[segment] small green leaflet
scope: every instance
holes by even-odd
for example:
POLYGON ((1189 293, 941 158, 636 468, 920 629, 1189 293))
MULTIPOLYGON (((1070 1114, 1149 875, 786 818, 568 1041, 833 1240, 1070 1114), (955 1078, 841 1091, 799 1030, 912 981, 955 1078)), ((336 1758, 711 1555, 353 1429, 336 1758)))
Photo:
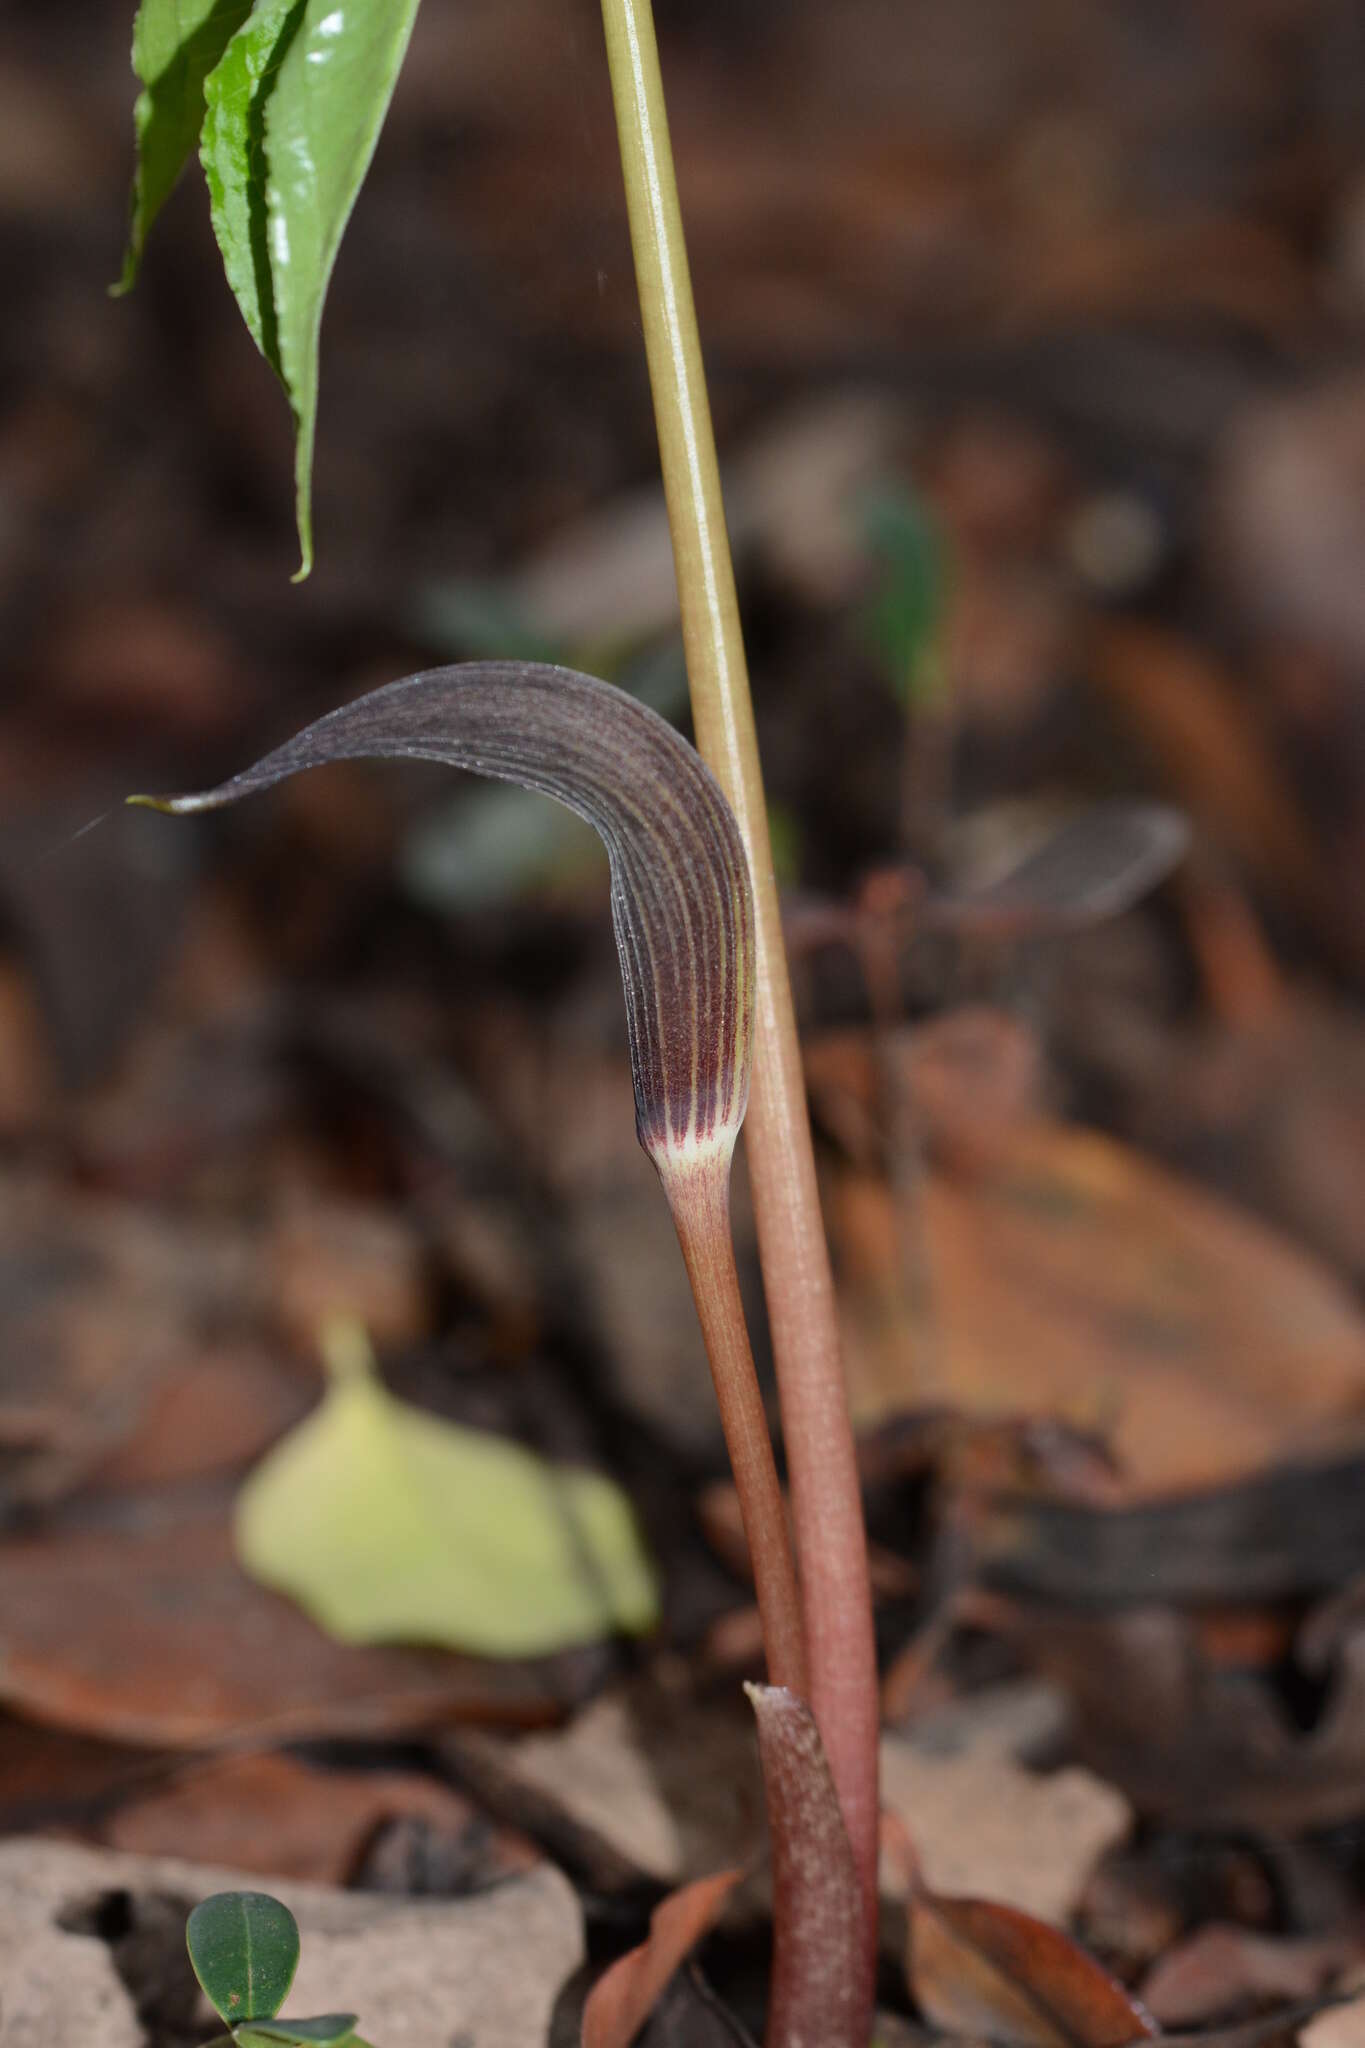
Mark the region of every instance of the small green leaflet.
POLYGON ((119 296, 133 288, 149 231, 192 151, 203 121, 205 80, 250 11, 252 0, 142 0, 134 23, 133 68, 143 87, 133 110, 138 156, 131 197, 129 237, 122 274, 113 291, 119 296))
POLYGON ((296 1971, 300 1949, 298 1927, 291 1913, 270 1895, 253 1892, 225 1892, 208 1897, 190 1913, 186 1931, 187 1949, 197 1978, 217 2012, 231 2027, 240 2021, 273 2018, 287 1994, 296 1971))
POLYGON ((371 160, 416 17, 418 0, 254 0, 143 0, 135 28, 134 65, 144 87, 135 111, 139 148, 128 255, 120 289, 132 284, 147 233, 198 135, 214 227, 228 280, 250 332, 284 387, 294 418, 296 503, 302 577, 312 565, 311 474, 317 410, 319 340, 324 300, 343 233, 371 160))
POLYGON ((864 627, 875 649, 886 660, 897 698, 911 708, 938 702, 945 686, 940 642, 949 591, 950 567, 943 538, 921 502, 896 486, 871 494, 861 507, 862 523, 869 550, 882 566, 882 585, 865 613, 864 627))
POLYGON ((238 2029, 236 2035, 238 2048, 363 2048, 354 2032, 357 2014, 331 2014, 313 2018, 291 2019, 276 2018, 238 2029))

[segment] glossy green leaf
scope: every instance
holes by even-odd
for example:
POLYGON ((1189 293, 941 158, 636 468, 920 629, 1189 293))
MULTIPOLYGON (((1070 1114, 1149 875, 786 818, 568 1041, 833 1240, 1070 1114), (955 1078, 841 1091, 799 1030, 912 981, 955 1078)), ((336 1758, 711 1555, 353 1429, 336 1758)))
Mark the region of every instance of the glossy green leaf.
POLYGON ((251 9, 252 0, 141 0, 133 33, 133 68, 143 87, 133 110, 138 158, 132 188, 128 245, 116 295, 129 291, 135 281, 150 228, 172 190, 197 140, 204 118, 204 82, 251 9))
POLYGON ((358 2015, 352 2014, 330 2014, 311 2018, 290 2019, 276 2018, 269 2021, 239 2028, 236 2034, 238 2048, 356 2048, 355 2027, 358 2015))
POLYGON ((258 0, 248 19, 233 36, 205 82, 200 154, 210 197, 211 218, 229 282, 253 339, 279 376, 283 377, 277 342, 274 292, 268 241, 267 180, 264 144, 266 107, 284 58, 302 25, 304 0, 258 0))
POLYGON ((341 238, 372 157, 413 26, 419 0, 260 0, 206 81, 202 155, 210 190, 212 218, 230 283, 253 337, 283 383, 294 416, 296 503, 302 575, 312 563, 311 476, 317 405, 319 339, 324 301, 341 238))
POLYGON ((296 497, 302 576, 312 567, 311 474, 317 403, 319 338, 324 300, 342 235, 370 162, 415 20, 419 0, 308 0, 299 32, 285 56, 266 111, 267 195, 270 252, 282 373, 294 413, 296 430, 296 497))
POLYGON ((320 1407, 277 1446, 249 1479, 239 1499, 235 1530, 239 1560, 259 1580, 297 1599, 329 1633, 345 1641, 434 1643, 488 1656, 544 1655, 618 1631, 645 1632, 658 1618, 654 1579, 625 1496, 603 1477, 551 1465, 513 1442, 445 1421, 394 1399, 378 1380, 363 1332, 351 1321, 337 1320, 323 1338, 331 1383, 320 1407))
POLYGON ((195 1908, 188 1918, 186 1937, 190 1960, 203 1990, 221 2017, 232 2027, 244 2020, 272 2019, 290 1989, 299 1959, 299 1932, 293 1916, 280 1902, 262 1892, 227 1892, 211 1896, 195 1908))

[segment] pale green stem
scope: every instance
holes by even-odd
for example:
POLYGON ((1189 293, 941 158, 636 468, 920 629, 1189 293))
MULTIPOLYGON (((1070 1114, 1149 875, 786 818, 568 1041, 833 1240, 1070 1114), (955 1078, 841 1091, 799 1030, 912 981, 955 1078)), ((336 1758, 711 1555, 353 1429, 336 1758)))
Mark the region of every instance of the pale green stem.
POLYGON ((758 977, 754 1076, 746 1138, 781 1404, 806 1631, 811 1703, 836 1786, 858 1869, 864 1902, 864 1964, 869 2012, 875 1959, 878 1695, 865 1531, 840 1353, 832 1280, 822 1222, 738 608, 649 0, 603 0, 604 22, 676 572, 697 742, 737 813, 752 871, 757 913, 758 977))

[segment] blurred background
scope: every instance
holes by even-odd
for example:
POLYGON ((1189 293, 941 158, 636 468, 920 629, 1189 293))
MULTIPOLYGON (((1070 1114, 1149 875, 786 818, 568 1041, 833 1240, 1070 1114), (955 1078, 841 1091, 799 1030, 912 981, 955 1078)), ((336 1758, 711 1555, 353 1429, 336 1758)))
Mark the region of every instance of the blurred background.
MULTIPOLYGON (((1202 1911, 1301 1934, 1356 1918, 1365 1775, 1365 1512, 1365 1201, 1365 12, 1341 0, 657 0, 664 67, 741 589, 874 1536, 889 1720, 906 1726, 1005 1683, 1046 1702, 1046 1742, 1105 1773, 1157 1841, 1199 1836, 1202 1911)), ((0 18, 0 584, 5 618, 0 747, 0 1824, 419 1889, 380 1857, 401 1808, 432 1887, 455 1889, 469 1821, 362 1775, 435 1727, 552 1720, 637 1668, 644 1653, 611 1642, 524 1664, 336 1643, 232 1561, 228 1521, 242 1477, 320 1396, 319 1335, 339 1312, 363 1325, 393 1392, 429 1411, 610 1472, 632 1497, 660 1577, 671 1684, 726 1685, 757 1653, 705 1365, 670 1225, 634 1138, 622 1008, 597 844, 544 804, 426 770, 332 769, 220 818, 178 823, 117 808, 125 791, 216 782, 332 704, 424 665, 497 653, 560 659, 624 682, 686 728, 685 681, 598 13, 589 0, 428 0, 337 269, 324 322, 312 580, 295 587, 288 412, 224 285, 195 166, 156 227, 137 292, 114 304, 131 164, 130 8, 52 0, 0 18), (306 1772, 346 1763, 361 1794, 322 1830, 306 1772), (186 1759, 252 1741, 230 1789, 186 1759)), ((1152 1868, 1128 1860, 1124 1909, 1094 1880, 1087 1923, 1131 1976, 1201 1913, 1183 1891, 1160 1921, 1127 1910, 1152 1868)), ((740 1232, 761 1350, 762 1303, 741 1185, 740 1232)))

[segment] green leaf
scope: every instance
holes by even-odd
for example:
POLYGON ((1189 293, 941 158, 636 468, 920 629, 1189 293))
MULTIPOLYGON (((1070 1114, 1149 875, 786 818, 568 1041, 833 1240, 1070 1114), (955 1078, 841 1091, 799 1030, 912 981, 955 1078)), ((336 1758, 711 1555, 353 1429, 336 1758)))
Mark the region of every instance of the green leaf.
POLYGON ((234 37, 207 82, 202 154, 210 189, 212 218, 231 285, 253 336, 283 383, 294 417, 296 502, 302 577, 312 564, 311 475, 317 404, 319 338, 324 301, 341 239, 374 151, 416 16, 418 0, 259 0, 250 18, 234 37))
POLYGON ((319 338, 324 300, 341 238, 370 163, 415 20, 419 0, 308 0, 301 30, 284 59, 266 117, 270 245, 282 370, 296 420, 296 495, 302 577, 312 567, 311 472, 316 418, 319 338))
POLYGON ((235 2034, 240 2048, 354 2048, 357 2014, 330 2014, 317 2017, 297 2019, 277 2019, 239 2028, 235 2034))
POLYGON ((329 1633, 347 1642, 430 1642, 488 1656, 544 1655, 619 1630, 646 1631, 658 1618, 654 1581, 625 1496, 604 1477, 552 1466, 510 1441, 447 1422, 395 1400, 380 1383, 362 1330, 340 1318, 323 1335, 331 1383, 319 1409, 281 1442, 250 1477, 239 1498, 235 1531, 239 1559, 256 1578, 299 1601, 329 1633))
POLYGON ((191 1912, 186 1929, 187 1948, 197 1978, 219 2015, 231 2026, 243 2020, 272 2019, 287 1994, 299 1960, 299 1933, 293 1915, 274 1897, 257 1892, 227 1892, 211 1896, 191 1912))
POLYGON ((948 595, 948 565, 944 540, 926 509, 915 498, 896 488, 869 496, 861 508, 864 531, 871 551, 884 567, 880 591, 865 613, 865 628, 874 646, 887 664, 897 697, 912 706, 934 701, 942 693, 944 678, 939 646, 948 595))
POLYGON ((300 30, 305 0, 258 0, 248 20, 229 41, 218 63, 205 80, 201 158, 209 191, 211 218, 229 283, 254 340, 278 375, 284 378, 278 352, 274 292, 268 244, 266 159, 264 149, 265 111, 286 52, 300 30))
POLYGON ((132 289, 150 229, 175 184, 199 134, 204 114, 204 82, 251 8, 251 0, 143 0, 136 17, 133 38, 133 68, 143 87, 133 110, 138 157, 131 195, 129 238, 121 277, 112 290, 118 296, 132 289))

